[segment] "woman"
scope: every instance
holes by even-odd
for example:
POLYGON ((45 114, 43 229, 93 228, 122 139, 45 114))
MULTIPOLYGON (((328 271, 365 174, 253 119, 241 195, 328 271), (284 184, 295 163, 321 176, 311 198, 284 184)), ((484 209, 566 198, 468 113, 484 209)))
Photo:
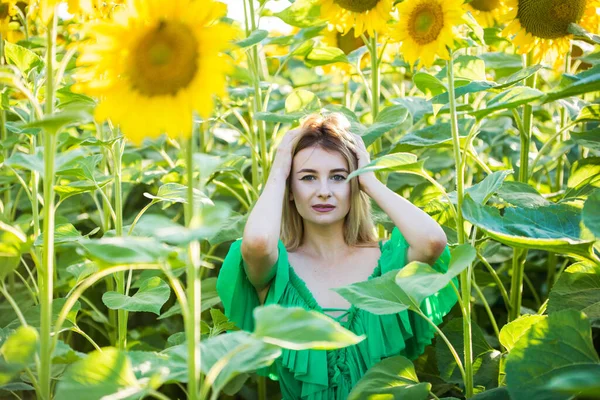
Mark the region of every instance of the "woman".
MULTIPOLYGON (((366 173, 346 182, 349 173, 369 163, 370 159, 362 138, 350 132, 350 124, 342 114, 334 113, 324 117, 317 115, 310 116, 299 129, 287 132, 279 145, 267 184, 248 218, 242 238, 232 244, 219 274, 217 288, 227 316, 241 328, 250 331, 254 329, 252 309, 261 304, 279 304, 283 306, 298 306, 328 314, 357 335, 365 334, 367 338, 358 344, 333 351, 314 350, 300 351, 285 350, 269 372, 279 378, 283 399, 346 399, 351 389, 370 367, 386 357, 400 355, 413 359, 418 357, 434 336, 433 330, 423 319, 411 312, 379 316, 352 306, 337 293, 329 289, 367 280, 403 266, 414 260, 428 263, 441 272, 447 271, 450 255, 443 230, 431 217, 378 181, 373 173, 366 173), (378 241, 374 231, 369 197, 373 199, 395 224, 390 240, 384 243, 378 241)), ((438 325, 457 300, 450 286, 424 301, 422 308, 438 325)))

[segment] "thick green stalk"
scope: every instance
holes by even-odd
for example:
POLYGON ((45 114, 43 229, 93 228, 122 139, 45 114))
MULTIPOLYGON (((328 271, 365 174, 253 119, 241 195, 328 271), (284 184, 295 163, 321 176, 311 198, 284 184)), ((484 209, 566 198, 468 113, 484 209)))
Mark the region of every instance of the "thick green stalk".
MULTIPOLYGON (((108 309, 108 317, 110 329, 108 331, 110 344, 116 347, 118 346, 118 339, 117 335, 118 325, 117 310, 112 309, 108 309)), ((102 213, 102 231, 104 235, 110 228, 111 224, 111 206, 109 200, 103 196, 102 201, 102 210, 97 210, 102 213)), ((101 168, 104 174, 106 175, 110 174, 108 162, 109 156, 109 151, 104 145, 102 148, 103 160, 102 158, 101 168)), ((96 124, 96 129, 99 140, 106 141, 110 139, 107 135, 108 130, 104 129, 104 124, 96 124)), ((108 276, 105 280, 106 286, 106 290, 109 292, 115 291, 115 281, 112 276, 108 276)), ((107 191, 107 197, 110 198, 109 185, 108 185, 103 189, 107 191)))
MULTIPOLYGON (((557 160, 556 177, 556 188, 553 190, 556 192, 560 191, 562 187, 564 178, 564 174, 563 155, 557 160)), ((563 130, 567 124, 567 111, 565 107, 561 107, 560 111, 560 115, 561 121, 560 126, 561 130, 563 130)), ((571 61, 570 52, 565 55, 565 74, 569 74, 571 61)), ((567 132, 563 131, 561 135, 561 138, 563 142, 567 140, 567 132)))
MULTIPOLYGON (((201 311, 201 291, 199 271, 200 269, 200 245, 199 241, 193 241, 189 244, 188 251, 187 276, 187 284, 186 293, 188 304, 187 317, 184 322, 185 324, 186 340, 188 353, 188 398, 192 400, 199 400, 200 362, 200 348, 199 346, 201 337, 200 333, 201 311)), ((185 216, 186 226, 191 229, 199 226, 198 217, 195 216, 196 209, 193 196, 194 182, 193 176, 194 172, 193 160, 194 146, 193 134, 191 136, 185 152, 186 159, 187 175, 187 202, 185 205, 185 216)))
MULTIPOLYGON (((464 220, 462 212, 462 205, 464 197, 464 182, 465 166, 461 161, 460 146, 456 105, 453 64, 453 54, 451 53, 447 66, 448 89, 450 104, 451 128, 452 133, 454 158, 456 167, 456 179, 458 203, 457 208, 457 229, 459 244, 464 244, 466 240, 464 228, 464 220)), ((465 385, 466 397, 469 398, 473 396, 473 371, 472 348, 471 315, 471 265, 467 269, 460 274, 460 283, 462 295, 463 307, 463 334, 464 348, 465 370, 465 385)))
MULTIPOLYGON (((6 113, 4 109, 0 110, 0 140, 3 145, 7 138, 6 121, 6 113)), ((8 205, 10 201, 10 184, 6 182, 4 189, 4 198, 3 205, 4 209, 4 213, 8 218, 10 211, 8 205)), ((4 65, 5 61, 4 54, 4 38, 0 33, 0 64, 4 65)), ((9 154, 8 147, 4 145, 2 151, 4 160, 8 158, 9 154)))
MULTIPOLYGON (((39 178, 40 180, 39 172, 35 171, 32 171, 31 176, 31 184, 32 204, 32 215, 34 227, 33 238, 35 242, 40 233, 39 203, 38 197, 39 191, 39 178)), ((36 135, 32 135, 30 142, 30 150, 32 155, 35 155, 37 143, 36 135)))
MULTIPOLYGON (((260 84, 262 76, 259 58, 258 45, 254 45, 251 50, 252 54, 250 61, 252 73, 254 91, 255 93, 253 103, 253 113, 255 114, 262 111, 262 94, 260 84)), ((267 145, 266 130, 265 121, 256 121, 256 123, 260 137, 260 147, 262 174, 262 183, 265 186, 268 178, 269 165, 267 145)), ((254 32, 257 28, 256 23, 255 13, 253 0, 248 0, 248 8, 251 32, 250 33, 254 32)))
MULTIPOLYGON (((511 307, 509 311, 509 321, 512 321, 519 317, 521 308, 524 270, 525 262, 528 253, 527 249, 522 249, 514 248, 513 251, 511 289, 510 295, 511 307)), ((533 107, 526 103, 523 110, 523 125, 520 132, 521 144, 519 176, 519 182, 528 183, 529 169, 529 149, 531 141, 531 135, 533 124, 533 107)), ((537 73, 526 79, 526 85, 535 89, 536 83, 537 73)), ((532 64, 532 58, 531 53, 524 57, 524 68, 532 64)))
MULTIPOLYGON (((54 203, 54 174, 57 139, 57 132, 45 129, 43 133, 44 139, 44 168, 43 191, 44 199, 42 267, 38 274, 38 284, 40 292, 40 353, 38 370, 40 391, 40 399, 45 400, 51 400, 51 368, 52 340, 51 331, 54 273, 54 238, 55 226, 54 203)), ((56 30, 57 18, 55 12, 47 30, 46 81, 45 115, 50 115, 54 113, 54 100, 55 92, 53 74, 56 46, 56 30)))
MULTIPOLYGON (((113 165, 114 187, 114 194, 115 232, 116 236, 123 236, 123 214, 122 191, 122 170, 121 166, 122 154, 122 139, 118 139, 113 145, 113 165)), ((127 340, 127 326, 128 312, 124 310, 117 310, 117 317, 118 341, 118 349, 126 350, 127 340)), ((125 272, 118 272, 115 277, 117 292, 121 294, 125 294, 125 272)), ((113 134, 118 135, 118 130, 115 129, 113 134)))

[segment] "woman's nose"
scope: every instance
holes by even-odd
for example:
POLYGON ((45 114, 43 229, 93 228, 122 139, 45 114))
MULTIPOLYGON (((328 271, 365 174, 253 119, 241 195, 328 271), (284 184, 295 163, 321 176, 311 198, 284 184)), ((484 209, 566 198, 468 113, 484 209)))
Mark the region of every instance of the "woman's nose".
POLYGON ((328 183, 325 179, 321 184, 320 183, 318 195, 321 197, 325 197, 326 198, 331 196, 331 191, 328 183))

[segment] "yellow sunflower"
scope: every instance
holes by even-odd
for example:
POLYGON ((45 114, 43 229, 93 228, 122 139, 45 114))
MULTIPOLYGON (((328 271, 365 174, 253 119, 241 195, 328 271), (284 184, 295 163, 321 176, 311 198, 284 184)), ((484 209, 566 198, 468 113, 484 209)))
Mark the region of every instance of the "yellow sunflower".
POLYGON ((330 29, 335 29, 345 34, 354 28, 354 34, 356 38, 365 32, 365 31, 372 35, 376 32, 381 32, 385 30, 387 23, 391 18, 391 13, 393 6, 393 0, 317 0, 317 4, 320 4, 320 12, 321 18, 327 21, 330 29))
POLYGON ((560 64, 562 57, 570 51, 572 35, 568 32, 569 24, 574 23, 593 33, 598 33, 600 18, 599 14, 600 0, 504 0, 509 9, 504 19, 508 24, 503 31, 504 36, 514 36, 513 42, 519 54, 531 53, 534 63, 540 63, 546 56, 556 65, 560 64))
POLYGON ((20 26, 17 14, 17 0, 0 0, 0 34, 2 39, 13 43, 19 40, 23 36, 20 30, 19 31, 20 26))
POLYGON ((401 52, 405 60, 410 66, 414 65, 415 61, 419 60, 418 69, 422 66, 429 66, 433 64, 436 55, 443 59, 449 59, 449 53, 446 46, 452 47, 455 34, 455 27, 461 23, 464 13, 463 0, 407 0, 397 5, 398 15, 398 21, 390 29, 389 34, 393 41, 401 42, 401 52))
POLYGON ((503 0, 474 0, 466 4, 467 10, 471 11, 474 17, 481 26, 486 27, 493 27, 500 21, 502 16, 507 10, 503 0))
POLYGON ((131 0, 127 8, 118 10, 114 16, 114 22, 98 22, 90 29, 93 43, 84 45, 77 64, 83 67, 76 77, 78 83, 74 90, 96 96, 100 99, 95 116, 98 121, 109 119, 120 126, 123 133, 134 142, 139 144, 146 137, 156 137, 165 132, 173 136, 190 136, 192 129, 193 112, 208 118, 213 108, 213 94, 225 95, 225 75, 231 69, 221 52, 229 47, 236 31, 233 27, 215 20, 226 14, 226 6, 222 3, 205 0, 131 0))

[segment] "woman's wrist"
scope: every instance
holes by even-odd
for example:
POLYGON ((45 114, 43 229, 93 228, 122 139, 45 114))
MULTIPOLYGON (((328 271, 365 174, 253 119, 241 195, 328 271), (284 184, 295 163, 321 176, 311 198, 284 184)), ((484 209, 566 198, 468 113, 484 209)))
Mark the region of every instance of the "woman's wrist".
POLYGON ((379 181, 373 173, 370 173, 373 175, 365 174, 360 176, 360 185, 362 190, 368 195, 373 198, 373 194, 377 187, 384 184, 379 181))

